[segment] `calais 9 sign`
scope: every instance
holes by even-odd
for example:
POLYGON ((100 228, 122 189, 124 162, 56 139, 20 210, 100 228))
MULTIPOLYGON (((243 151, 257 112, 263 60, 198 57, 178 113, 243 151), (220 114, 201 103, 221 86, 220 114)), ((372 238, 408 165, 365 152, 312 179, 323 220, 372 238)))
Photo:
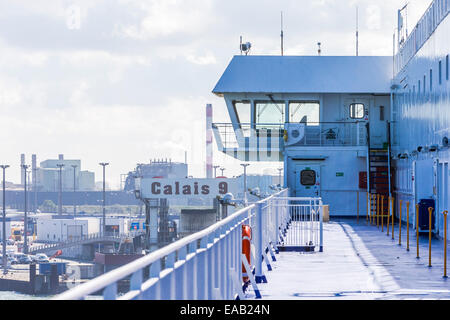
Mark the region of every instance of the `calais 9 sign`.
POLYGON ((238 184, 236 179, 167 179, 143 178, 140 182, 140 190, 142 198, 214 198, 219 195, 222 196, 230 192, 234 194, 238 191, 238 184))

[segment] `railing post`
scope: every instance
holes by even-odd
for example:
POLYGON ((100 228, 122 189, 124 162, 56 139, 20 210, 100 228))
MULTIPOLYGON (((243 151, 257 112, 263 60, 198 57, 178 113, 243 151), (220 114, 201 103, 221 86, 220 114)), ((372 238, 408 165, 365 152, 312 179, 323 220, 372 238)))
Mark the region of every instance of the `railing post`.
POLYGON ((279 202, 277 201, 275 201, 276 197, 273 202, 275 207, 275 237, 274 241, 275 241, 274 245, 278 246, 279 236, 279 226, 280 228, 279 221, 279 202))
POLYGON ((323 252, 323 205, 322 201, 319 202, 320 206, 319 212, 320 226, 320 246, 319 251, 322 252, 323 252))
POLYGON ((416 220, 416 241, 417 253, 417 257, 415 258, 419 259, 420 258, 419 253, 419 206, 420 205, 416 204, 416 212, 415 216, 416 220))
POLYGON ((447 219, 448 211, 444 211, 443 213, 444 217, 444 274, 443 278, 447 278, 447 219))
POLYGON ((262 258, 263 252, 262 254, 263 246, 262 235, 263 231, 262 218, 262 211, 263 203, 259 202, 256 204, 256 208, 255 241, 255 256, 256 254, 255 261, 255 277, 256 283, 267 283, 267 280, 265 276, 262 271, 262 258))
POLYGON ((428 227, 429 231, 429 263, 428 267, 432 267, 431 260, 431 243, 432 235, 431 237, 432 231, 432 213, 434 209, 431 207, 428 208, 429 214, 429 223, 428 227))
POLYGON ((407 251, 410 251, 409 244, 409 214, 410 202, 408 202, 410 201, 406 202, 407 212, 407 251))

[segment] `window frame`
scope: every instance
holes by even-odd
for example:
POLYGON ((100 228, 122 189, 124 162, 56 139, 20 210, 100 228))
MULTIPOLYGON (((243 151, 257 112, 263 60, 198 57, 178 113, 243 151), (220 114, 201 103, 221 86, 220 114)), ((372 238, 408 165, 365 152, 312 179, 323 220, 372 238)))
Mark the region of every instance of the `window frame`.
POLYGON ((251 124, 252 122, 252 104, 251 100, 233 100, 232 103, 235 115, 236 115, 237 123, 238 121, 239 125, 243 124, 241 123, 246 124, 246 122, 241 122, 241 120, 239 116, 238 110, 236 106, 237 103, 245 104, 249 103, 250 119, 249 123, 251 124))
POLYGON ((270 100, 255 100, 254 103, 254 113, 255 115, 253 120, 255 126, 262 125, 284 125, 285 121, 286 111, 285 109, 286 101, 282 100, 275 100, 274 98, 274 101, 270 100), (281 120, 283 120, 279 123, 275 122, 258 122, 258 104, 270 104, 277 105, 281 106, 281 112, 282 110, 281 116, 281 120))
MULTIPOLYGON (((349 105, 349 117, 350 119, 359 120, 364 119, 366 114, 366 107, 364 103, 358 102, 354 102, 350 104, 349 105), (360 117, 352 116, 352 106, 356 106, 357 105, 362 105, 363 107, 362 112, 362 116, 360 117)), ((356 116, 356 111, 355 114, 356 116)))
MULTIPOLYGON (((317 174, 315 170, 309 169, 305 169, 300 172, 300 184, 305 187, 308 187, 315 186, 317 182, 317 174), (308 172, 312 172, 314 173, 314 177, 313 182, 312 184, 308 184, 304 183, 304 178, 303 180, 304 174, 304 173, 308 172)), ((308 179, 310 178, 309 176, 308 179)))
MULTIPOLYGON (((289 100, 287 104, 288 106, 288 119, 289 123, 298 123, 291 120, 291 104, 303 104, 301 103, 308 104, 317 104, 319 109, 318 112, 318 120, 317 125, 320 124, 321 120, 320 116, 321 110, 321 105, 319 100, 289 100)), ((316 124, 316 122, 311 121, 307 121, 306 125, 316 124)))

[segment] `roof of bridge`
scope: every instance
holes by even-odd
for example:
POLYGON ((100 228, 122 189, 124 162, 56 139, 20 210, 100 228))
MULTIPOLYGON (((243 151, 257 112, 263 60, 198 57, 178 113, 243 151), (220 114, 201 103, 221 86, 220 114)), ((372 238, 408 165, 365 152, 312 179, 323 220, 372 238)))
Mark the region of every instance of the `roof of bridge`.
POLYGON ((230 63, 212 92, 219 95, 226 93, 380 93, 389 93, 392 74, 392 57, 386 56, 234 56, 230 63))

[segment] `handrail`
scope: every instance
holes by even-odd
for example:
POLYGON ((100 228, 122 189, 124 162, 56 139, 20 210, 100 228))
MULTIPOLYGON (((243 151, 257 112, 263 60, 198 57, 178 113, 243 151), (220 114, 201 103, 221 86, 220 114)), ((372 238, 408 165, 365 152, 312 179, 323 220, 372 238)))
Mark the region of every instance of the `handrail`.
POLYGON ((433 0, 413 29, 404 42, 400 44, 399 49, 395 56, 396 63, 395 68, 396 73, 399 73, 409 62, 423 46, 440 24, 446 17, 450 11, 450 0, 433 0))
MULTIPOLYGON (((56 300, 66 300, 79 299, 103 289, 112 283, 127 277, 157 261, 182 248, 213 233, 217 230, 231 222, 243 214, 246 213, 255 208, 255 205, 251 205, 242 209, 230 216, 203 230, 181 239, 143 257, 98 277, 90 281, 62 294, 53 298, 56 300)), ((276 195, 273 195, 267 199, 270 199, 276 195)), ((264 202, 265 200, 260 201, 264 202)))
MULTIPOLYGON (((308 121, 304 124, 354 124, 363 122, 367 122, 366 121, 360 120, 357 120, 353 121, 329 121, 321 122, 323 121, 317 122, 308 121)), ((286 122, 284 123, 239 123, 240 125, 249 126, 260 126, 264 125, 277 126, 284 127, 285 124, 300 123, 298 122, 286 122)), ((233 123, 215 122, 214 121, 213 125, 226 125, 233 126, 233 123)))

